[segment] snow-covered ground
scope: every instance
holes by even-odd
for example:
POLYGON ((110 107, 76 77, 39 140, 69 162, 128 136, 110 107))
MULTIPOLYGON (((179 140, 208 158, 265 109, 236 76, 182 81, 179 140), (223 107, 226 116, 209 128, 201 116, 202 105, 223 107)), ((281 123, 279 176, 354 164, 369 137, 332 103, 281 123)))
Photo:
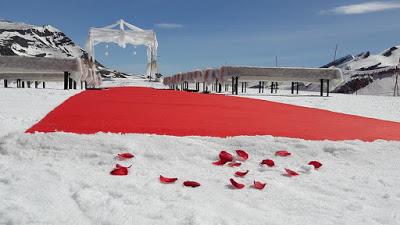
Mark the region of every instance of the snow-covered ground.
MULTIPOLYGON (((194 137, 179 137, 135 134, 127 135, 110 134, 80 135, 63 133, 41 134, 26 134, 22 132, 39 120, 50 110, 76 92, 57 89, 40 90, 18 89, 5 89, 0 87, 0 197, 0 224, 397 224, 400 219, 400 179, 397 173, 400 168, 400 142, 377 141, 370 143, 355 141, 334 142, 330 141, 311 141, 267 136, 220 138, 194 137), (213 166, 211 162, 216 161, 220 149, 232 152, 237 149, 243 149, 249 152, 251 158, 238 169, 213 166), (109 173, 117 162, 115 155, 121 152, 135 153, 135 159, 121 163, 132 167, 127 177, 111 177, 109 173), (236 170, 251 170, 245 178, 234 178, 248 186, 241 190, 234 190, 228 184, 236 170), (257 163, 266 158, 274 159, 278 167, 270 169, 262 167, 257 163), (254 179, 267 182, 267 187, 261 191, 249 188, 254 179), (158 180, 159 175, 179 178, 176 184, 161 184, 158 180), (195 180, 203 185, 194 189, 181 186, 183 180, 195 180), (323 166, 319 171, 315 171, 305 164, 312 160, 322 161, 323 166), (300 176, 290 178, 282 175, 284 168, 289 168, 300 172, 300 176), (273 155, 275 150, 289 150, 293 155, 287 158, 279 158, 273 155)), ((329 98, 309 97, 273 96, 261 97, 270 100, 326 109, 377 118, 399 121, 398 98, 386 97, 346 95, 335 95, 329 98)), ((150 84, 136 80, 135 85, 145 86, 150 84)), ((118 82, 104 85, 115 86, 118 82)), ((253 95, 245 97, 260 97, 253 95)))

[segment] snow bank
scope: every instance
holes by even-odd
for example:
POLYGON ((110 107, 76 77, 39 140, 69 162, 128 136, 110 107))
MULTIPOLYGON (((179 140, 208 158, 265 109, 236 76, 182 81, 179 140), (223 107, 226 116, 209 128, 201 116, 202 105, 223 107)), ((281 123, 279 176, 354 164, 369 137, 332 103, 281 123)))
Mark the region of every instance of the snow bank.
POLYGON ((4 200, 0 207, 0 224, 25 224, 29 223, 70 224, 276 224, 395 224, 399 217, 400 201, 399 180, 396 172, 400 169, 397 159, 400 155, 400 144, 396 142, 321 142, 269 137, 238 137, 225 139, 190 137, 183 138, 166 136, 100 134, 93 135, 57 134, 12 134, 0 139, 0 169, 5 172, 0 175, 0 198, 4 200), (250 169, 250 173, 244 179, 234 178, 248 185, 244 190, 230 189, 229 180, 238 169, 214 166, 210 163, 217 160, 219 150, 232 151, 239 148, 249 151, 250 159, 241 166, 240 170, 250 169), (118 152, 134 152, 133 165, 127 177, 113 177, 108 174, 117 161, 113 158, 118 152), (161 184, 158 180, 159 174, 179 178, 176 184, 161 184), (248 188, 254 179, 267 182, 267 187, 262 191, 248 188), (258 163, 265 158, 275 159, 277 167, 264 169, 258 163), (203 185, 195 189, 183 187, 181 182, 188 179, 198 181, 203 185), (318 171, 311 170, 306 164, 311 160, 319 160, 325 165, 318 171), (300 171, 301 176, 289 178, 282 175, 284 168, 300 171), (280 158, 273 156, 274 151, 284 149, 292 153, 292 157, 280 158))

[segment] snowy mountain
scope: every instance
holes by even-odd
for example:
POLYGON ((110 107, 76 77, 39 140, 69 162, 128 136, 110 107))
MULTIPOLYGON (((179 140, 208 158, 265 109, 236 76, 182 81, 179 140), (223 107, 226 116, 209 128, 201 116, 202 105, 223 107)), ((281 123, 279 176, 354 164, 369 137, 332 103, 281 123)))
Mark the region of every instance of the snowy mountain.
POLYGON ((396 69, 399 64, 400 58, 400 46, 394 46, 377 55, 373 55, 368 51, 355 56, 351 55, 345 56, 322 67, 328 67, 333 66, 342 69, 344 77, 344 82, 334 90, 335 92, 344 93, 352 93, 356 92, 360 94, 387 95, 392 95, 398 70, 396 69))
MULTIPOLYGON (((73 42, 69 37, 59 30, 49 25, 42 26, 38 26, 22 23, 18 23, 4 20, 0 20, 0 55, 5 56, 16 56, 39 57, 53 57, 57 58, 70 57, 82 57, 83 59, 87 59, 87 52, 73 42)), ((95 62, 99 71, 104 78, 109 77, 126 77, 127 74, 122 73, 105 68, 104 66, 97 62, 95 62)))

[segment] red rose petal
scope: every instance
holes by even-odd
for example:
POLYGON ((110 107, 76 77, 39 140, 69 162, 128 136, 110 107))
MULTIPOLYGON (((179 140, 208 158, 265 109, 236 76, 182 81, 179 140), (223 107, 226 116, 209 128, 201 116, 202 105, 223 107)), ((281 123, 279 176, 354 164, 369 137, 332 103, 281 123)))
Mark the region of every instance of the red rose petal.
POLYGON ((293 176, 297 176, 300 175, 296 172, 292 170, 285 168, 285 170, 287 174, 289 177, 293 176))
POLYGON ((161 182, 166 184, 171 183, 173 183, 179 179, 177 178, 170 178, 164 177, 161 175, 160 174, 160 178, 159 178, 161 182))
POLYGON ((232 162, 228 164, 228 166, 233 167, 238 167, 242 164, 239 162, 232 162))
POLYGON ((128 166, 124 166, 119 164, 116 164, 116 168, 118 169, 119 168, 127 168, 125 169, 131 168, 132 165, 128 166))
POLYGON ((183 185, 189 187, 194 187, 192 188, 200 186, 200 183, 193 181, 187 181, 183 182, 183 185))
POLYGON ((266 184, 267 183, 263 183, 258 181, 254 181, 254 183, 253 187, 256 189, 257 189, 261 190, 265 188, 266 184))
POLYGON ((235 172, 235 175, 241 177, 243 177, 250 171, 248 170, 244 172, 239 171, 235 172))
POLYGON ((134 157, 134 155, 130 153, 121 153, 119 154, 118 155, 119 159, 124 160, 125 159, 129 159, 134 157))
POLYGON ((233 156, 229 153, 225 151, 221 151, 219 155, 220 160, 223 161, 221 160, 228 162, 233 161, 233 156))
POLYGON ((290 152, 283 150, 279 151, 278 150, 275 154, 275 155, 283 157, 289 156, 292 154, 290 152))
POLYGON ((315 169, 319 169, 322 165, 323 164, 317 161, 311 161, 307 164, 310 165, 314 166, 315 169))
POLYGON ((237 182, 233 179, 231 177, 230 181, 233 186, 238 189, 241 189, 245 187, 245 185, 237 182))
POLYGON ((237 155, 244 160, 247 160, 249 157, 248 153, 243 150, 236 150, 237 155))
POLYGON ((221 160, 211 163, 214 165, 220 166, 224 165, 227 161, 223 160, 219 159, 221 160))
POLYGON ((261 165, 268 165, 266 166, 271 167, 275 166, 275 164, 273 160, 269 159, 264 159, 266 160, 262 160, 261 165))
POLYGON ((111 171, 110 173, 111 175, 120 176, 124 176, 128 174, 128 170, 127 168, 119 167, 121 168, 116 168, 111 171))

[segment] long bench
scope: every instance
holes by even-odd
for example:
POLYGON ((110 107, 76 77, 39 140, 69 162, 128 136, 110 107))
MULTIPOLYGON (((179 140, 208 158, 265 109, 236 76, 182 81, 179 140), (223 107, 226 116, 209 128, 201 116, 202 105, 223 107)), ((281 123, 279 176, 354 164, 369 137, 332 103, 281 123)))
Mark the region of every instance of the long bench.
POLYGON ((7 56, 0 56, 0 80, 4 80, 4 87, 8 87, 10 81, 17 81, 17 87, 24 87, 26 81, 28 86, 30 86, 31 82, 35 82, 35 87, 37 88, 39 82, 43 82, 43 88, 45 83, 46 82, 55 82, 64 81, 64 89, 76 89, 76 83, 81 81, 81 87, 83 81, 86 81, 87 77, 86 75, 88 70, 86 65, 82 63, 81 59, 73 58, 59 58, 37 57, 7 56))
POLYGON ((278 82, 292 82, 292 95, 294 92, 295 85, 298 93, 299 82, 316 83, 320 83, 321 87, 321 96, 323 96, 324 86, 325 82, 327 85, 326 90, 327 96, 331 87, 335 87, 342 82, 343 77, 340 69, 332 68, 310 68, 258 67, 230 66, 224 66, 218 69, 212 69, 198 70, 186 73, 180 73, 173 76, 164 78, 164 84, 174 89, 177 85, 182 85, 181 89, 187 89, 189 83, 196 83, 196 90, 199 90, 199 83, 203 83, 203 90, 206 84, 216 84, 214 89, 218 92, 221 92, 223 83, 226 86, 231 83, 232 89, 232 94, 238 94, 238 86, 239 82, 242 82, 242 92, 247 86, 247 82, 252 81, 259 81, 260 92, 265 85, 264 81, 272 81, 271 88, 272 93, 277 91, 278 82))

